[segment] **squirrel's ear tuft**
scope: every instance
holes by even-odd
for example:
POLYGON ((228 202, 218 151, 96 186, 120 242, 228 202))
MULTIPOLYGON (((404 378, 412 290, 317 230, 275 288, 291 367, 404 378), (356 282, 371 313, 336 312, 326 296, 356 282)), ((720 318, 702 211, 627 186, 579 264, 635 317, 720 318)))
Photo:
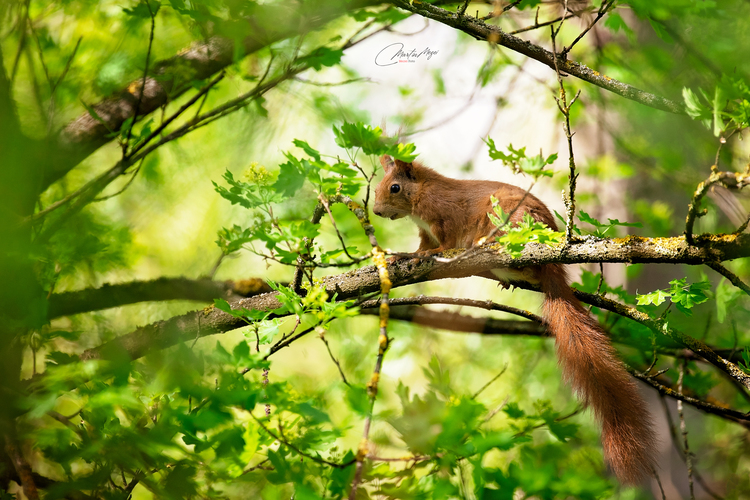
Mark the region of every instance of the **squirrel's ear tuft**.
POLYGON ((404 162, 398 159, 395 159, 395 166, 401 170, 408 178, 414 180, 415 178, 415 170, 413 164, 404 162))
POLYGON ((407 163, 402 161, 398 159, 395 159, 395 165, 401 169, 407 170, 411 170, 413 167, 412 163, 407 163))
POLYGON ((388 173, 395 165, 394 160, 391 156, 387 155, 384 155, 380 157, 380 162, 385 172, 388 173))

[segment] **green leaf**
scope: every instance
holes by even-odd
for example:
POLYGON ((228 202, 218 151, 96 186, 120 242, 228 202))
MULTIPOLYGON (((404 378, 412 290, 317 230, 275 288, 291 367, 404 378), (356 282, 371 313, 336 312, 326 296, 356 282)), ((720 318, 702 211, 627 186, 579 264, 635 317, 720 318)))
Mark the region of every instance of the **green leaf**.
POLYGON ((727 315, 727 310, 734 306, 738 299, 744 296, 744 292, 740 289, 732 285, 727 279, 723 277, 716 288, 715 294, 717 317, 718 323, 724 323, 727 315))
POLYGON ((390 6, 384 10, 376 11, 372 11, 365 9, 358 10, 349 13, 350 16, 360 23, 371 19, 376 22, 381 23, 396 23, 409 17, 411 13, 390 6))
POLYGON ((647 305, 652 304, 658 306, 662 304, 665 300, 671 296, 670 293, 663 290, 657 290, 647 294, 636 294, 637 304, 640 305, 647 305))
POLYGON ((370 406, 370 400, 365 387, 353 385, 351 386, 347 386, 346 391, 346 399, 349 407, 361 416, 365 416, 369 414, 370 406))
POLYGON ((543 169, 548 165, 554 163, 558 157, 556 153, 544 158, 541 149, 539 155, 528 157, 525 152, 526 148, 516 149, 510 143, 507 148, 509 152, 505 153, 497 149, 493 140, 489 137, 483 141, 488 145, 489 151, 489 155, 492 160, 499 160, 512 169, 516 173, 522 173, 530 175, 536 178, 543 176, 553 177, 553 172, 543 169))
POLYGON ((684 277, 683 279, 675 280, 670 281, 671 288, 670 291, 672 301, 681 311, 687 315, 693 314, 690 310, 696 305, 707 301, 708 297, 705 292, 712 287, 710 281, 704 281, 688 285, 687 281, 684 277))
POLYGON ((514 419, 519 419, 525 417, 525 412, 519 408, 518 403, 514 402, 510 402, 504 406, 502 411, 507 414, 509 418, 514 419))
MULTIPOLYGON (((513 224, 509 229, 505 229, 504 221, 507 217, 499 206, 492 207, 499 216, 499 218, 488 213, 490 219, 496 227, 504 228, 504 233, 497 237, 496 241, 504 245, 507 252, 514 258, 520 257, 527 243, 553 244, 560 243, 563 237, 563 234, 553 230, 541 222, 535 221, 529 213, 524 213, 523 221, 513 224)), ((491 197, 494 203, 495 198, 491 197)))
POLYGON ((579 210, 578 218, 582 222, 591 224, 597 228, 593 234, 598 237, 604 237, 609 230, 616 226, 633 227, 642 227, 641 222, 635 223, 622 222, 617 219, 608 219, 608 223, 603 223, 594 218, 582 210, 579 210))
POLYGON ((413 162, 419 154, 415 154, 416 146, 410 143, 408 144, 403 144, 399 143, 394 145, 387 148, 386 153, 396 159, 398 159, 407 163, 413 162))
POLYGON ((297 59, 297 62, 303 64, 308 65, 318 71, 319 71, 324 67, 331 67, 339 63, 343 54, 343 50, 339 49, 332 49, 325 46, 321 46, 314 50, 310 53, 302 57, 297 59))
POLYGON ((438 393, 449 398, 452 393, 450 386, 450 373, 441 367, 439 359, 433 355, 427 367, 423 371, 429 383, 430 390, 438 393))
POLYGON ((559 414, 555 414, 555 418, 545 418, 545 422, 550 432, 561 442, 566 442, 570 439, 576 436, 579 426, 576 424, 557 420, 559 414))
POLYGON ((314 149, 306 142, 298 139, 294 139, 293 142, 294 145, 304 150, 306 154, 313 158, 317 161, 320 161, 320 153, 314 149))
POLYGON ((333 129, 336 139, 336 144, 343 148, 348 149, 361 148, 365 154, 372 155, 380 155, 385 154, 387 150, 387 146, 385 142, 381 137, 384 131, 378 127, 371 127, 360 122, 354 123, 345 122, 339 129, 334 124, 333 129))
POLYGON ((726 103, 721 86, 717 85, 715 88, 713 103, 712 117, 713 121, 713 130, 714 136, 719 137, 724 129, 725 125, 721 115, 726 103))
POLYGON ((661 22, 653 19, 649 19, 649 22, 656 33, 663 41, 669 44, 674 44, 674 40, 664 27, 661 22))
POLYGON ((298 161, 297 162, 290 160, 280 166, 280 172, 277 181, 271 186, 285 197, 292 197, 303 185, 306 178, 305 172, 298 161))
POLYGON ((745 347, 741 354, 742 360, 738 364, 739 366, 745 373, 750 374, 750 347, 746 346, 745 347))
POLYGON ((703 119, 710 115, 709 109, 701 103, 697 95, 688 87, 683 87, 682 94, 686 109, 687 114, 694 119, 703 119))
MULTIPOLYGON (((330 482, 328 486, 328 490, 333 497, 341 498, 349 489, 355 473, 355 466, 353 464, 344 468, 335 468, 331 470, 330 482)), ((347 463, 353 460, 356 457, 350 449, 344 456, 341 461, 341 463, 347 463)))
POLYGON ((124 13, 130 16, 146 19, 151 19, 152 15, 155 16, 158 12, 161 6, 160 0, 142 0, 133 8, 123 8, 124 13))
POLYGON ((604 26, 616 33, 621 30, 625 32, 629 37, 634 34, 633 30, 627 25, 619 13, 611 11, 607 15, 607 17, 604 22, 604 26))

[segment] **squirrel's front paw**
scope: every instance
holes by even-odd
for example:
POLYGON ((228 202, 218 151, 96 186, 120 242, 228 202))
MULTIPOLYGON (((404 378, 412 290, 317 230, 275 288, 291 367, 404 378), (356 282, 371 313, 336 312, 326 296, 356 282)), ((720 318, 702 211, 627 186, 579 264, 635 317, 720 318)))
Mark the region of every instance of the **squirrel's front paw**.
POLYGON ((445 250, 444 249, 440 247, 438 248, 423 250, 419 250, 415 252, 415 256, 416 255, 420 257, 430 257, 437 254, 441 253, 445 250))

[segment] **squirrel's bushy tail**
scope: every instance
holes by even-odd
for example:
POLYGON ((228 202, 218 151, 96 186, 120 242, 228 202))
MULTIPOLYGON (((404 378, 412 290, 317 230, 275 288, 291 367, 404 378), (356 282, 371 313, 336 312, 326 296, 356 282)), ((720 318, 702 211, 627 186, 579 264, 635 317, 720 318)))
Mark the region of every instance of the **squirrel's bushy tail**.
POLYGON ((602 427, 602 440, 605 458, 621 482, 628 484, 635 484, 651 473, 655 466, 655 434, 652 428, 649 412, 634 383, 617 357, 614 349, 594 318, 580 305, 569 286, 565 270, 561 265, 549 264, 542 267, 540 278, 542 289, 545 295, 544 314, 549 329, 556 339, 557 354, 565 379, 572 387, 584 404, 592 408, 602 427))

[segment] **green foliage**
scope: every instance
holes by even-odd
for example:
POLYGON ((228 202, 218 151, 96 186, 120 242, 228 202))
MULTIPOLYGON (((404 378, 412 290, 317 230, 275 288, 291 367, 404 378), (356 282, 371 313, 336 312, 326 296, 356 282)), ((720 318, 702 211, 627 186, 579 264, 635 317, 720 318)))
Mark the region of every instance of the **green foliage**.
POLYGON ((500 230, 499 236, 496 237, 496 241, 502 244, 508 253, 514 258, 520 257, 527 243, 536 243, 548 245, 555 244, 562 242, 563 237, 562 233, 556 232, 541 222, 535 221, 529 213, 524 213, 521 222, 513 223, 508 227, 508 222, 512 214, 506 214, 499 205, 499 201, 492 195, 491 200, 494 214, 490 213, 487 214, 494 226, 500 230))
MULTIPOLYGON (((642 227, 641 222, 634 223, 622 222, 617 219, 608 218, 608 223, 602 223, 582 210, 578 210, 578 218, 580 222, 590 224, 596 228, 593 232, 588 232, 585 234, 591 234, 599 238, 604 238, 611 229, 617 226, 626 227, 642 227)), ((565 218, 562 215, 555 211, 556 217, 564 223, 566 222, 565 218)), ((579 235, 583 234, 582 230, 577 225, 573 229, 574 232, 579 235)))
POLYGON ((709 281, 703 281, 696 283, 688 284, 685 278, 670 281, 670 288, 656 290, 647 294, 637 294, 636 296, 638 305, 652 305, 659 306, 669 298, 674 305, 682 312, 688 316, 692 315, 691 309, 696 305, 706 302, 709 298, 706 293, 713 287, 709 281))
MULTIPOLYGON (((339 267, 361 265, 370 246, 359 219, 338 203, 315 224, 309 220, 320 200, 344 195, 365 206, 381 154, 412 162, 417 156, 414 144, 400 144, 373 125, 389 110, 388 91, 400 102, 387 127, 439 132, 461 158, 466 144, 453 122, 431 122, 462 86, 456 75, 476 75, 476 87, 504 88, 497 107, 510 112, 494 122, 492 134, 524 128, 547 113, 516 114, 518 88, 555 108, 547 86, 520 79, 523 55, 486 48, 466 36, 389 89, 343 58, 344 40, 381 40, 369 35, 412 14, 389 5, 346 11, 339 2, 260 2, 249 0, 96 2, 92 0, 38 1, 8 3, 1 47, 8 84, 1 92, 22 123, 2 117, 0 140, 4 231, 0 234, 2 386, 7 389, 0 417, 12 423, 43 498, 219 498, 348 498, 365 417, 372 420, 370 442, 378 447, 365 462, 358 498, 636 498, 639 492, 617 488, 604 469, 594 419, 558 411, 570 405, 547 339, 452 335, 390 320, 387 333, 391 339, 374 407, 370 398, 378 322, 354 307, 368 295, 344 302, 316 281, 339 267), (163 290, 157 276, 179 276, 225 280, 258 276, 269 279, 282 307, 262 312, 221 299, 202 311, 192 294, 163 290), (153 141, 167 142, 66 219, 80 191, 164 125, 153 141), (125 117, 145 71, 169 93, 158 111, 125 117), (77 289, 92 296, 86 312, 51 319, 50 312, 77 289), (509 362, 508 375, 476 396, 473 392, 501 362, 509 362), (246 326, 219 336, 215 334, 217 309, 246 326), (199 49, 206 40, 233 41, 233 54, 199 49), (224 107, 257 86, 264 88, 233 114, 224 107), (155 288, 124 298, 118 294, 132 281, 155 288), (220 67, 225 79, 190 104, 220 67), (188 138, 169 140, 175 129, 195 126, 188 138), (298 268, 303 276, 300 288, 285 285, 298 268), (248 55, 244 51, 266 37, 273 42, 248 55), (198 125, 194 118, 208 111, 218 120, 198 125), (113 114, 125 120, 120 126, 103 125, 113 114), (311 67, 297 81, 286 72, 311 67), (51 147, 60 136, 70 139, 62 149, 51 147), (350 16, 320 26, 339 11, 350 16), (49 179, 81 162, 47 188, 49 179), (126 95, 129 106, 107 107, 126 95), (211 66, 194 73, 206 54, 211 66), (346 87, 327 86, 343 80, 356 82, 346 87), (49 240, 39 237, 61 223, 49 240), (289 349, 277 347, 298 336, 289 349)), ((750 4, 659 0, 622 0, 595 27, 602 35, 594 45, 589 32, 567 57, 635 87, 682 100, 693 121, 657 111, 586 84, 573 114, 575 154, 586 144, 576 197, 584 205, 604 183, 625 200, 600 199, 601 205, 622 200, 648 236, 679 233, 690 197, 713 163, 728 171, 744 168, 742 142, 750 113, 745 41, 750 4)), ((726 351, 737 349, 739 368, 750 374, 748 296, 724 278, 715 287, 682 279, 637 299, 649 316, 668 299, 685 315, 671 315, 669 327, 726 351)), ((732 421, 688 420, 697 469, 728 498, 743 498, 750 489, 741 430, 732 421)), ((675 385, 680 349, 633 320, 593 308, 609 335, 628 344, 621 357, 637 370, 651 364, 675 385)), ((490 216, 508 253, 517 257, 527 243, 559 244, 561 235, 525 216, 503 213, 496 204, 490 216)), ((666 280, 661 266, 630 265, 625 286, 612 287, 602 276, 584 271, 578 288, 630 304, 637 300, 628 292, 666 280)), ((687 363, 682 384, 691 395, 742 409, 743 397, 708 364, 687 363)), ((565 180, 547 181, 557 155, 527 155, 525 148, 500 151, 488 137, 489 156, 558 189, 565 180)), ((525 0, 493 21, 510 31, 560 16, 555 4, 525 0)), ((605 224, 580 211, 578 235, 614 236, 617 226, 641 227, 612 218, 605 224)), ((373 219, 379 244, 408 249, 402 225, 373 219)), ((712 206, 700 222, 702 232, 721 232, 726 222, 712 206)), ((558 48, 569 45, 582 27, 569 19, 560 32, 558 48)), ((748 265, 745 258, 732 263, 732 270, 747 282, 748 265)), ((525 309, 531 298, 515 293, 506 299, 525 309)), ((455 158, 435 159, 434 168, 456 167, 455 158)), ((534 42, 550 27, 517 35, 534 42)), ((584 15, 603 5, 596 1, 580 6, 584 15)), ((0 484, 0 500, 16 498, 0 484)), ((480 18, 495 7, 477 4, 480 18)), ((458 127, 478 125, 474 116, 458 127)))
POLYGON ((396 8, 392 6, 389 6, 381 10, 370 10, 366 9, 358 10, 349 13, 350 16, 359 22, 363 22, 372 20, 378 22, 396 23, 409 17, 410 14, 402 10, 396 8))
POLYGON ((703 90, 699 89, 700 97, 688 87, 683 88, 682 93, 687 114, 697 120, 713 132, 714 136, 718 137, 732 129, 741 129, 750 126, 750 87, 743 79, 726 75, 715 88, 712 96, 703 90))
POLYGON ((411 162, 417 157, 414 153, 416 147, 412 144, 400 144, 389 138, 383 136, 383 131, 378 127, 373 127, 360 123, 345 123, 339 128, 334 125, 333 129, 336 139, 336 143, 341 147, 347 149, 361 149, 365 154, 381 156, 386 154, 405 162, 411 162))
POLYGON ((530 175, 536 179, 541 176, 551 177, 554 173, 545 169, 546 166, 554 163, 558 157, 557 152, 545 158, 541 151, 538 156, 528 157, 525 152, 526 148, 514 149, 511 143, 508 147, 509 153, 504 153, 496 149, 493 139, 488 138, 483 141, 488 145, 490 158, 494 160, 501 160, 504 164, 512 169, 516 173, 524 173, 530 175))
POLYGON ((627 292, 622 286, 612 287, 603 278, 600 273, 595 274, 584 269, 581 274, 581 278, 580 283, 572 283, 576 288, 587 293, 598 293, 603 295, 610 294, 616 297, 621 301, 630 304, 635 304, 635 297, 627 292))
POLYGON ((298 64, 306 64, 308 65, 317 71, 319 71, 324 67, 331 67, 340 63, 341 58, 343 55, 343 51, 339 49, 335 50, 325 46, 323 46, 318 48, 306 55, 297 59, 298 64))
MULTIPOLYGON (((225 255, 245 249, 262 256, 289 265, 297 264, 300 256, 311 259, 312 241, 319 235, 320 227, 307 220, 292 220, 279 217, 274 207, 299 195, 306 185, 311 185, 319 196, 329 197, 339 195, 355 196, 367 181, 363 170, 353 161, 359 148, 368 155, 388 154, 403 161, 411 161, 416 157, 414 144, 400 144, 384 137, 381 129, 362 124, 345 122, 341 127, 332 127, 338 145, 346 149, 351 163, 342 162, 335 156, 335 162, 329 163, 324 160, 325 156, 305 141, 296 138, 292 143, 309 158, 300 158, 290 152, 283 153, 287 161, 279 165, 278 175, 272 174, 263 166, 254 161, 243 175, 243 180, 236 179, 231 172, 226 171, 223 178, 229 187, 223 187, 213 181, 214 188, 223 198, 246 209, 255 210, 256 217, 253 226, 243 227, 235 224, 230 228, 223 228, 219 231, 217 243, 225 255), (266 248, 265 252, 257 247, 260 243, 266 248)), ((318 265, 336 265, 343 254, 356 252, 356 247, 349 246, 338 249, 320 251, 318 265)))
POLYGON ((750 374, 750 347, 747 346, 746 345, 741 355, 743 359, 737 364, 745 373, 750 374))

